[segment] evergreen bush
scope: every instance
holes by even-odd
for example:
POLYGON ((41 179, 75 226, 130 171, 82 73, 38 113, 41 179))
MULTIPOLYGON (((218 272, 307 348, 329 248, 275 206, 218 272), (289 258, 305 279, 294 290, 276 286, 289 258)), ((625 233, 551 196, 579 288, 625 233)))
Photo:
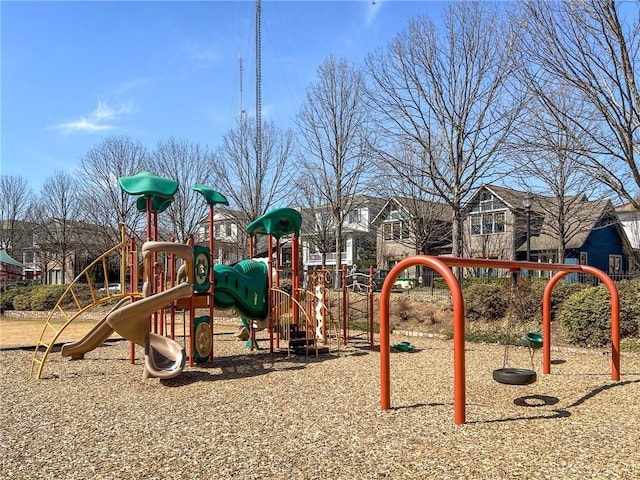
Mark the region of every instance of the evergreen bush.
POLYGON ((471 285, 464 290, 465 309, 466 317, 471 320, 478 320, 495 321, 500 319, 506 314, 509 303, 509 294, 501 284, 495 283, 491 283, 483 284, 479 283, 471 285))
POLYGON ((54 307, 61 296, 64 292, 67 286, 63 285, 43 285, 35 288, 34 289, 31 296, 30 307, 31 310, 44 311, 50 310, 54 307))
MULTIPOLYGON (((597 287, 587 287, 576 292, 563 302, 558 313, 558 317, 566 333, 568 340, 575 345, 599 347, 610 343, 611 335, 611 304, 609 292, 603 284, 597 287)), ((620 299, 620 338, 632 337, 638 334, 640 317, 640 281, 624 281, 617 283, 620 299)))

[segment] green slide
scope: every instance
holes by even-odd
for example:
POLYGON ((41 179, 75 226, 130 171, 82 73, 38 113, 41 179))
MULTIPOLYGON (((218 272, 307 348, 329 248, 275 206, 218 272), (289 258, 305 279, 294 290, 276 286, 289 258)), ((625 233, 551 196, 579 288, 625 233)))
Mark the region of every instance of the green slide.
POLYGON ((214 265, 214 305, 220 309, 234 308, 243 317, 254 320, 264 320, 268 314, 268 268, 265 263, 253 260, 242 260, 234 266, 224 265, 214 265))

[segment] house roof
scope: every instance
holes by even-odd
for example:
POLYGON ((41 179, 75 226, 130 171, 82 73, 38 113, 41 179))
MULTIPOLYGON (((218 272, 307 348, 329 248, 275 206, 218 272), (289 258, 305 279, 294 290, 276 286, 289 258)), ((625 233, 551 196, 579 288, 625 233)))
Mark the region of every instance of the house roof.
MULTIPOLYGON (((567 209, 566 216, 572 218, 574 222, 569 228, 566 247, 568 249, 576 249, 582 247, 593 230, 598 228, 598 224, 609 213, 614 214, 613 207, 609 200, 604 199, 602 200, 575 202, 569 204, 567 209)), ((539 234, 531 237, 531 250, 547 250, 556 247, 558 235, 555 233, 549 213, 552 209, 553 199, 545 199, 551 208, 547 207, 544 221, 540 229, 539 234)), ((517 250, 522 251, 527 247, 523 245, 517 250)))
POLYGON ((396 206, 402 209, 409 215, 414 216, 418 213, 420 213, 431 218, 445 222, 450 222, 452 218, 452 210, 449 205, 437 202, 412 198, 393 196, 389 198, 376 216, 370 223, 377 224, 383 221, 385 217, 385 212, 390 208, 396 206))
MULTIPOLYGON (((611 202, 607 199, 603 199, 591 201, 583 193, 575 196, 564 197, 565 218, 569 219, 570 224, 565 226, 567 243, 566 249, 576 249, 582 247, 591 233, 594 229, 608 224, 599 225, 607 215, 615 215, 615 210, 611 202)), ((532 230, 530 241, 531 250, 536 251, 549 250, 557 247, 558 227, 554 224, 557 214, 560 210, 559 201, 556 197, 550 197, 537 194, 533 198, 532 208, 532 223, 539 222, 532 230)), ((471 206, 482 190, 487 190, 496 196, 512 210, 522 214, 525 210, 523 203, 526 192, 514 190, 506 187, 491 185, 482 185, 466 205, 471 206)), ((615 220, 613 223, 619 231, 622 238, 626 237, 615 220)), ((526 251, 526 243, 518 246, 517 251, 526 251)))
POLYGON ((26 266, 12 258, 6 251, 5 249, 0 249, 0 263, 13 266, 20 268, 26 268, 26 266))
MULTIPOLYGON (((631 213, 640 212, 640 209, 636 208, 631 202, 617 206, 615 209, 617 213, 631 213)), ((640 198, 638 201, 640 202, 640 198)))

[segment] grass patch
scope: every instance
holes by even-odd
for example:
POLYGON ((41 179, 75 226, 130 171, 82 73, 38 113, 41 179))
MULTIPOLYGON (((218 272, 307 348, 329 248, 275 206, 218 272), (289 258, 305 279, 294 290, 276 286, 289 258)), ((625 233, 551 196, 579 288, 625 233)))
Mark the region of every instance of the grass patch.
POLYGON ((622 339, 620 345, 621 351, 629 352, 640 353, 640 339, 634 338, 630 338, 626 339, 622 339))

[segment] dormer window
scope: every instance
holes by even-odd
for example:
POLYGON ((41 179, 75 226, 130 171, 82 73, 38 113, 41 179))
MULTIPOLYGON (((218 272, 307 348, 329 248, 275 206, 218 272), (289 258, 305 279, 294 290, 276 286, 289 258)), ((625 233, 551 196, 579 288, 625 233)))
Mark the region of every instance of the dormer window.
POLYGON ((505 213, 507 209, 506 205, 498 198, 488 192, 483 192, 480 196, 478 202, 471 208, 470 221, 470 231, 471 235, 482 235, 503 233, 505 230, 505 213))

